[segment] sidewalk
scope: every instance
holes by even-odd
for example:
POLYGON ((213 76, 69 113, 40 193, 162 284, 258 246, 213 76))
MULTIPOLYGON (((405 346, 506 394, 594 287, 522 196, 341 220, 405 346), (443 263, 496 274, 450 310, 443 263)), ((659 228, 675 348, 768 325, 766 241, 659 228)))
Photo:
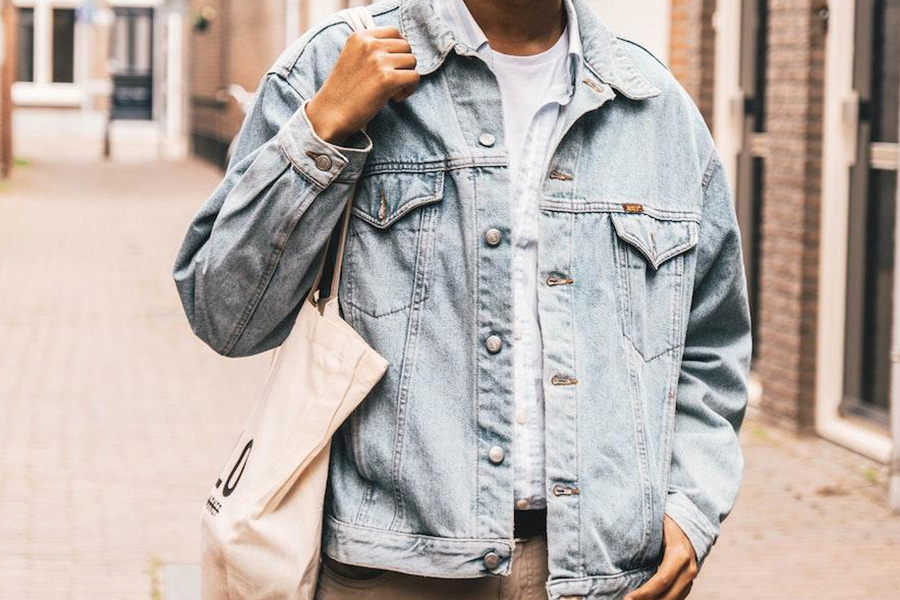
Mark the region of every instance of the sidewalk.
POLYGON ((161 600, 157 590, 162 564, 197 563, 197 533, 203 501, 262 384, 268 357, 232 361, 217 356, 191 335, 170 275, 175 253, 192 215, 218 182, 219 172, 201 163, 101 163, 78 148, 97 148, 62 138, 45 160, 30 153, 31 166, 19 167, 12 181, 0 185, 0 341, 0 548, 0 600, 161 600))
MULTIPOLYGON (((236 437, 262 383, 268 357, 235 360, 218 357, 190 334, 170 276, 174 255, 192 215, 219 180, 218 171, 200 163, 121 162, 103 163, 79 154, 77 144, 67 152, 49 153, 16 171, 13 181, 0 185, 0 341, 0 541, 0 600, 163 600, 164 575, 170 565, 197 564, 199 517, 206 491, 236 437)), ((749 421, 744 430, 747 470, 740 500, 690 597, 694 600, 894 600, 900 597, 900 518, 888 515, 883 468, 821 440, 797 438, 749 421)), ((190 567, 177 572, 190 581, 190 567)))

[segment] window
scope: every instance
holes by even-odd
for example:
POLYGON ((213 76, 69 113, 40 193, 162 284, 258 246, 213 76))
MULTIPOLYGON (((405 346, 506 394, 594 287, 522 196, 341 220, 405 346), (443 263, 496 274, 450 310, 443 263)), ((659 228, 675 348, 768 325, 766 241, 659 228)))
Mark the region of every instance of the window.
POLYGON ((19 7, 17 10, 17 51, 16 80, 22 82, 34 82, 34 40, 35 36, 34 15, 34 8, 19 7))
POLYGON ((52 83, 74 83, 75 25, 75 10, 70 8, 54 8, 53 12, 52 31, 53 36, 52 47, 52 83))
POLYGON ((900 64, 896 59, 900 46, 900 0, 875 0, 858 5, 858 19, 855 84, 862 100, 860 122, 861 139, 860 160, 851 170, 846 306, 846 327, 843 413, 861 416, 887 427, 891 391, 892 345, 892 321, 898 316, 894 314, 895 243, 894 235, 897 218, 897 173, 900 64))

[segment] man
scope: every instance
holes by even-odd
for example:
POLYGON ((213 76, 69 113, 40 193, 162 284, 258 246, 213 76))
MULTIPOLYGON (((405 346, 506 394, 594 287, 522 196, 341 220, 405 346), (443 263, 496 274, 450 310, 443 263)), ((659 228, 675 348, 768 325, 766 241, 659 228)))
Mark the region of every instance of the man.
POLYGON ((738 433, 745 409, 751 341, 740 237, 724 171, 706 126, 692 101, 662 64, 640 47, 614 36, 581 0, 383 0, 369 7, 379 28, 354 34, 337 18, 311 30, 287 50, 263 79, 225 178, 193 221, 175 264, 174 277, 195 334, 224 356, 246 356, 272 349, 286 339, 353 184, 357 184, 339 296, 343 316, 390 364, 387 374, 334 437, 323 527, 324 566, 317 598, 415 599, 511 598, 671 600, 685 598, 735 499, 743 469, 738 433))

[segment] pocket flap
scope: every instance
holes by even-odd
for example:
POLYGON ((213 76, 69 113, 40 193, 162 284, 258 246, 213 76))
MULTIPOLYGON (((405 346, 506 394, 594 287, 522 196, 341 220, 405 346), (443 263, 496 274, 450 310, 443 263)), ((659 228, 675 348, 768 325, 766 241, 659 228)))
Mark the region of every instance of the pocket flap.
POLYGON ((394 172, 380 172, 363 176, 358 182, 352 213, 376 227, 384 229, 389 227, 409 212, 420 206, 439 201, 443 198, 444 171, 420 172, 394 172))
POLYGON ((699 225, 695 220, 651 216, 646 213, 612 213, 611 218, 618 237, 637 249, 647 260, 654 269, 658 270, 664 262, 693 247, 698 243, 699 225))

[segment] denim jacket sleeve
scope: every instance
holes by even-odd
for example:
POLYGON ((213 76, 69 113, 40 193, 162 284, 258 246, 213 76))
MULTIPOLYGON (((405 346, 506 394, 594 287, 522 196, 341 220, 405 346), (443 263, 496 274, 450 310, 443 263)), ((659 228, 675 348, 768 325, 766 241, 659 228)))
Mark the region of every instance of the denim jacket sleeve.
POLYGON ((702 565, 718 535, 720 525, 733 507, 742 476, 743 458, 738 436, 746 407, 748 378, 751 353, 751 328, 740 235, 730 191, 722 164, 714 148, 704 178, 703 214, 698 249, 697 268, 676 401, 672 457, 665 513, 677 523, 691 541, 698 559, 698 565, 702 565))
POLYGON ((316 275, 329 236, 340 217, 352 185, 359 176, 373 144, 362 130, 350 138, 347 147, 332 145, 317 136, 305 112, 306 97, 281 73, 271 72, 264 77, 239 134, 234 155, 223 180, 194 217, 175 260, 173 275, 183 306, 194 333, 221 355, 236 357, 257 354, 276 347, 286 339, 302 303, 316 275))

